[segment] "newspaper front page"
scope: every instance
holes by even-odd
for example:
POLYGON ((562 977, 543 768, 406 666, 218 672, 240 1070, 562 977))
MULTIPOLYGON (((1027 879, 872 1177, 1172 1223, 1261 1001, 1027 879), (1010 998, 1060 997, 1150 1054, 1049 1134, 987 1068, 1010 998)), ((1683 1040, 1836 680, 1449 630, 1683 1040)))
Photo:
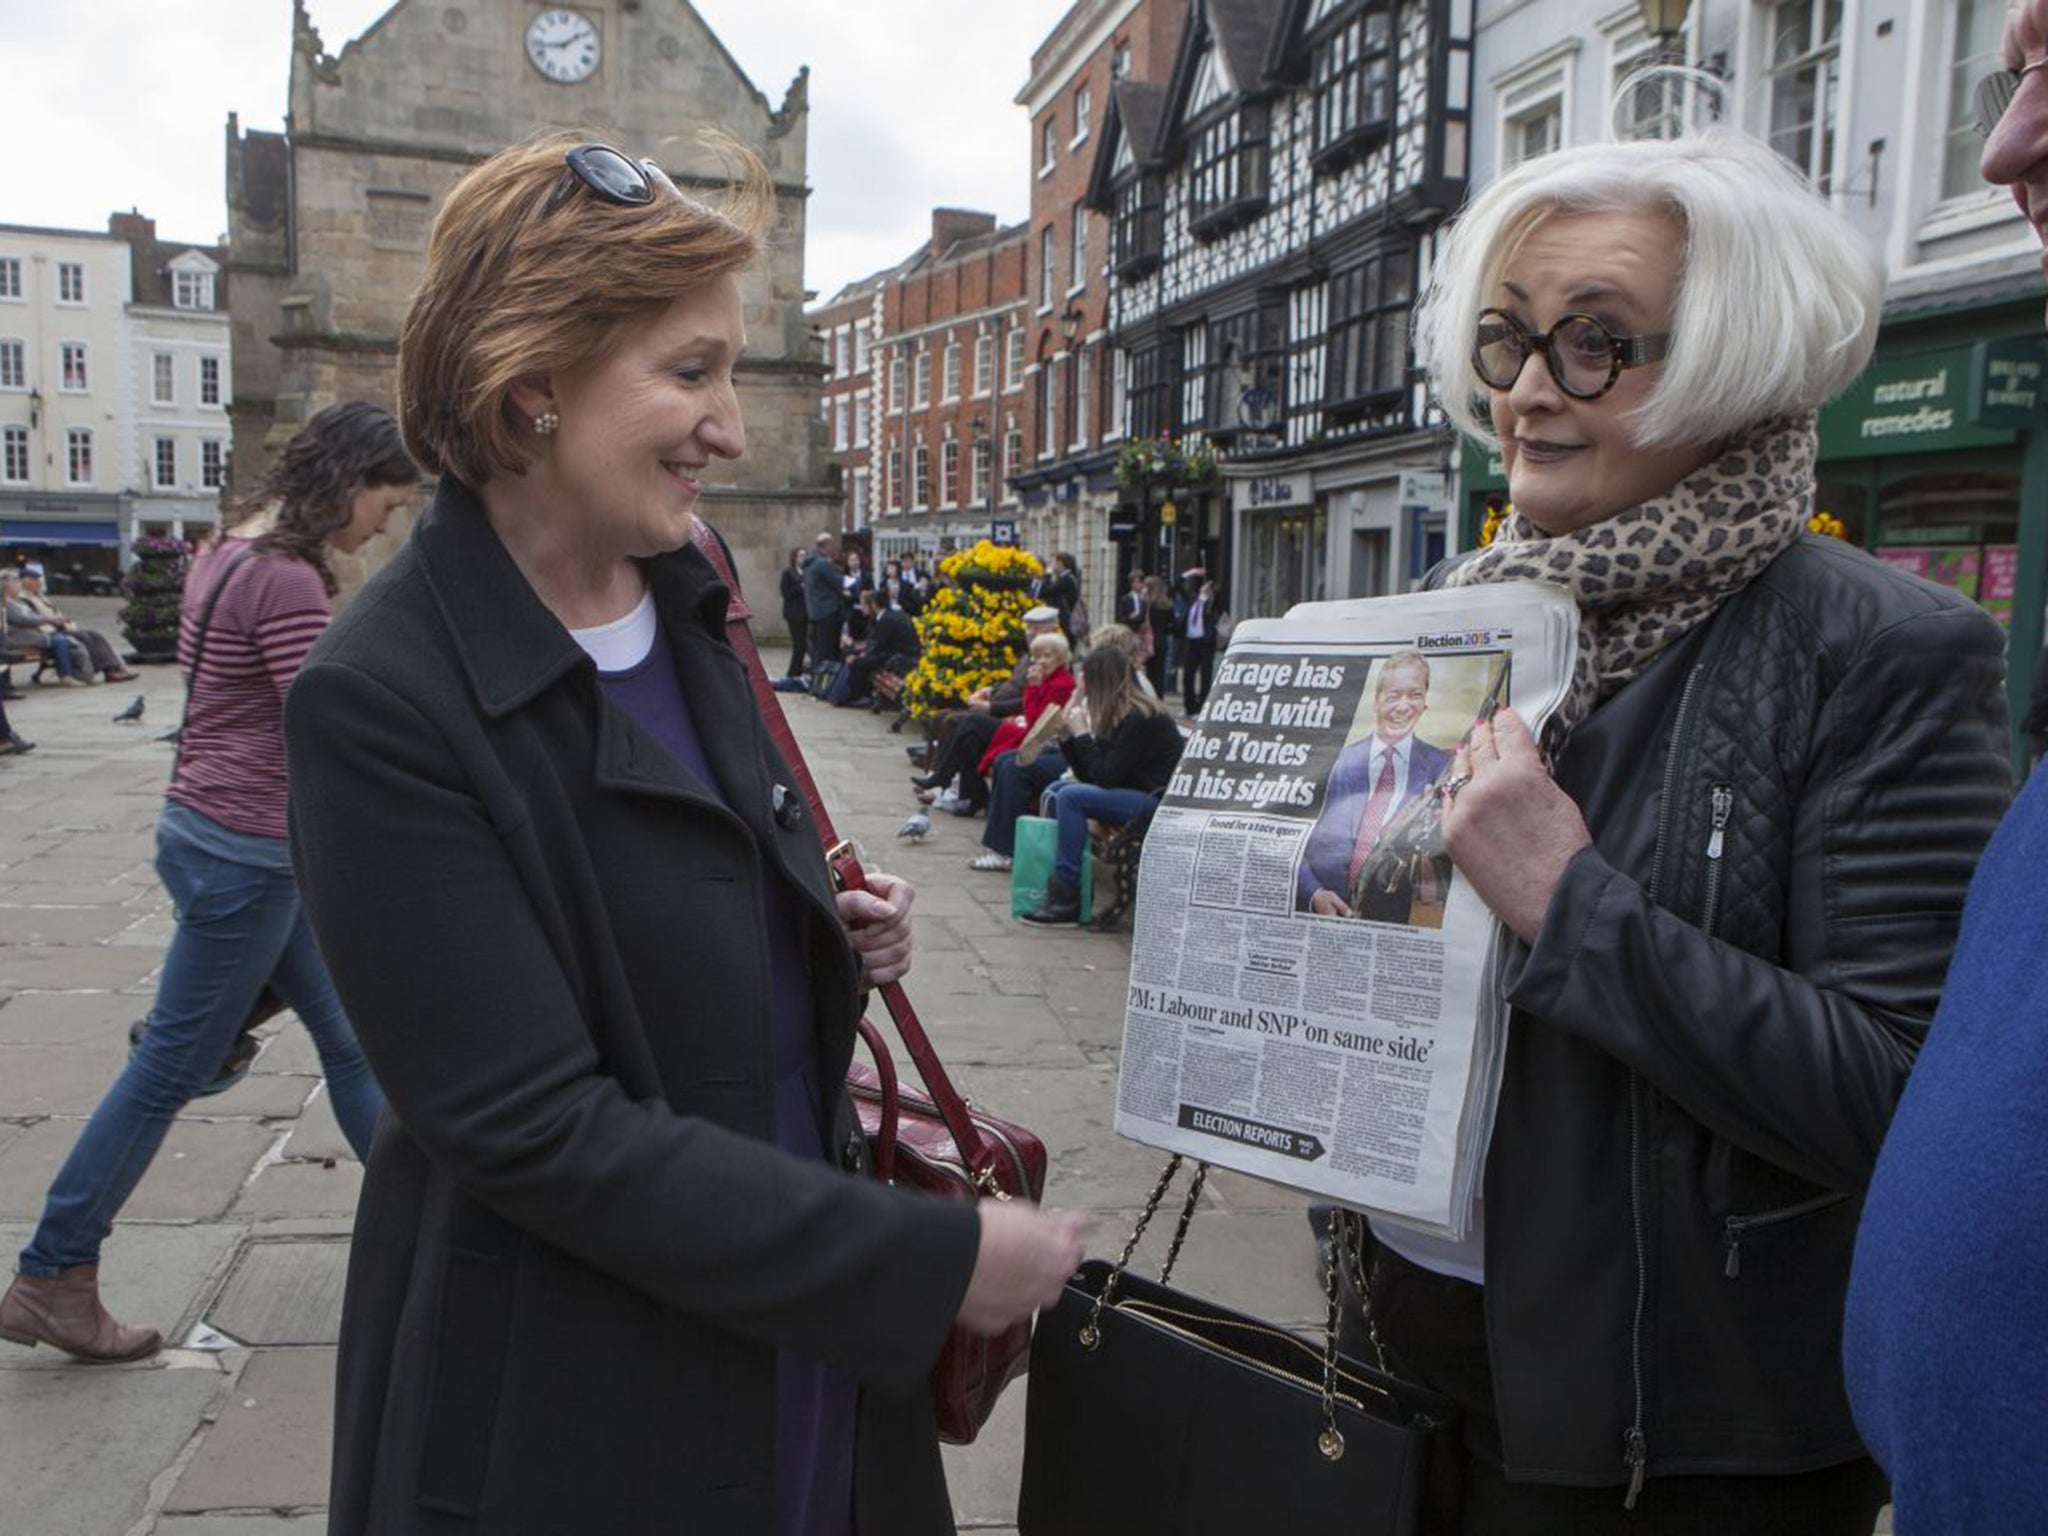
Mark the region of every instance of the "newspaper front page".
POLYGON ((1441 838, 1442 787, 1457 747, 1476 721, 1509 704, 1537 727, 1564 697, 1574 655, 1577 609, 1555 587, 1509 584, 1297 607, 1282 619, 1241 622, 1144 844, 1116 1113, 1118 1133, 1455 1239, 1466 1235, 1497 1094, 1506 1020, 1492 974, 1505 955, 1504 932, 1448 860, 1441 838))

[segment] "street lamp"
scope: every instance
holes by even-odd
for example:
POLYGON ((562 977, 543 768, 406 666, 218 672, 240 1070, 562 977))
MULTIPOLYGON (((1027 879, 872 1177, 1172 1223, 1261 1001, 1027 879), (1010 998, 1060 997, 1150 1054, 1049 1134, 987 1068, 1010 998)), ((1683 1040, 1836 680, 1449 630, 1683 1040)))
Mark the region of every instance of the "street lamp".
POLYGON ((1071 304, 1059 317, 1059 326, 1064 343, 1071 347, 1085 318, 1078 306, 1071 304))
POLYGON ((1637 0, 1647 31, 1662 44, 1684 30, 1690 0, 1637 0))
POLYGON ((31 429, 39 426, 43 398, 39 388, 31 386, 28 399, 31 429))

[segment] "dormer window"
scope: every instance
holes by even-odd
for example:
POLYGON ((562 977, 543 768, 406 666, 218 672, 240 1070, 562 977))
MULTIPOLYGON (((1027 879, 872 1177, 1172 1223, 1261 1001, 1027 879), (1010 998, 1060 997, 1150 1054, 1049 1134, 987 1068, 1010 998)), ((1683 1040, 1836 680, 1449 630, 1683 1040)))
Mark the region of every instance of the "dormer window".
POLYGON ((1133 170, 1116 190, 1113 232, 1113 266, 1120 281, 1138 280, 1160 267, 1163 257, 1163 192, 1159 176, 1133 170))
POLYGON ((1197 127, 1190 135, 1191 230, 1199 238, 1213 238, 1265 211, 1268 200, 1267 151, 1267 107, 1262 103, 1248 103, 1234 109, 1226 108, 1197 127))
POLYGON ((173 273, 173 307, 184 310, 212 310, 214 306, 214 274, 197 271, 178 271, 173 273))
POLYGON ((1314 121, 1310 161, 1319 171, 1339 168, 1384 141, 1389 133, 1392 110, 1392 45, 1390 13, 1382 3, 1363 5, 1324 4, 1311 22, 1310 47, 1314 121))

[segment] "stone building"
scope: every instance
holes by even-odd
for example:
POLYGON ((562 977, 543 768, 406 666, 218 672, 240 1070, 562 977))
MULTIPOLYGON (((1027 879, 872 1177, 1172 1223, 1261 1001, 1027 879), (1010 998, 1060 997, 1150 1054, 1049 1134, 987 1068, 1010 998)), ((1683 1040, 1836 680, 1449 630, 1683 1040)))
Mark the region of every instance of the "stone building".
MULTIPOLYGON (((781 552, 836 519, 822 464, 816 406, 820 372, 803 312, 808 76, 800 72, 778 106, 757 90, 687 0, 582 0, 545 10, 525 0, 400 0, 335 56, 296 2, 286 130, 281 135, 227 125, 227 183, 233 258, 235 480, 246 484, 308 415, 339 398, 391 401, 397 337, 439 202, 466 167, 545 128, 570 127, 656 160, 685 189, 723 186, 723 166, 698 134, 712 127, 742 142, 765 162, 776 191, 768 254, 743 280, 749 347, 738 380, 750 447, 741 461, 713 466, 703 511, 728 534, 750 591, 770 592, 781 552)), ((374 563, 404 531, 395 527, 368 557, 374 563)))

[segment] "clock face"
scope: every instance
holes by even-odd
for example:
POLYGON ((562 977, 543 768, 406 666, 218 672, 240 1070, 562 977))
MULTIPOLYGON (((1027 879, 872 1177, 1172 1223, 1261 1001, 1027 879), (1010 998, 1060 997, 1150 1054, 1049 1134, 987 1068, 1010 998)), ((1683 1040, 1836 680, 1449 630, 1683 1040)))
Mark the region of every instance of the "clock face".
POLYGON ((558 83, 578 83, 590 77, 599 62, 601 47, 598 29, 591 19, 573 10, 558 8, 542 12, 533 19, 526 32, 526 49, 532 65, 546 77, 558 83))

